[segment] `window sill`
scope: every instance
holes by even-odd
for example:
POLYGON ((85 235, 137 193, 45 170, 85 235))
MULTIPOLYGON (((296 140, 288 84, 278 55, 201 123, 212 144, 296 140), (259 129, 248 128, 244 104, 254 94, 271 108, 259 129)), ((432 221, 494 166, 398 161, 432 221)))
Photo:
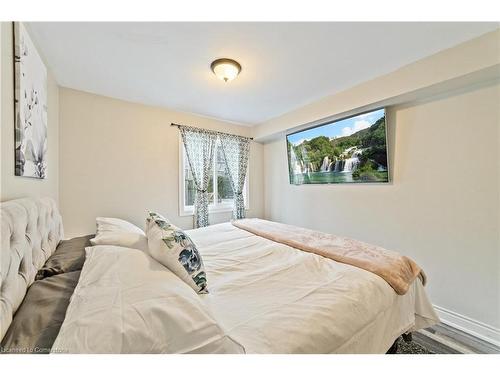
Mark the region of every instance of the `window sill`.
MULTIPOLYGON (((218 207, 220 208, 215 208, 209 209, 209 215, 212 214, 224 213, 233 211, 233 208, 231 207, 218 207)), ((193 216, 194 214, 194 210, 181 210, 180 214, 179 215, 180 217, 193 216)), ((249 210, 249 207, 245 207, 245 210, 249 210)))

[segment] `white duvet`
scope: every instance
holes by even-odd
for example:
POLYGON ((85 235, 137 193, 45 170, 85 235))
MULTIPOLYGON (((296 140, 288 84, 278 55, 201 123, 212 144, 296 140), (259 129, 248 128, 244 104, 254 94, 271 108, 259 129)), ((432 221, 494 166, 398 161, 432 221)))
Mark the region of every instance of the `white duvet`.
POLYGON ((51 350, 57 353, 244 353, 244 349, 226 334, 206 308, 194 290, 169 270, 141 250, 108 245, 86 247, 86 258, 83 269, 67 310, 65 319, 51 350))
MULTIPOLYGON (((218 352, 241 352, 241 348, 232 344, 239 343, 246 353, 385 353, 400 334, 435 324, 439 321, 420 281, 416 280, 406 295, 400 296, 380 277, 367 271, 270 241, 225 223, 187 232, 196 244, 202 256, 207 273, 209 294, 196 296, 206 311, 206 315, 217 322, 218 328, 209 332, 224 340, 217 344, 218 352)), ((86 260, 79 284, 71 301, 63 326, 54 346, 72 344, 73 352, 86 352, 101 345, 99 339, 83 333, 91 328, 82 328, 78 322, 80 317, 103 322, 100 329, 110 331, 105 340, 122 342, 132 332, 143 340, 152 335, 159 346, 164 335, 170 336, 167 331, 156 332, 152 324, 146 324, 143 317, 127 317, 128 326, 113 330, 105 328, 119 317, 121 308, 124 314, 130 309, 126 301, 113 300, 119 305, 113 311, 80 302, 75 309, 76 295, 89 264, 86 260), (144 330, 142 335, 137 333, 137 326, 144 330), (85 345, 78 343, 85 339, 85 345)), ((156 312, 159 320, 165 305, 153 299, 147 302, 156 312)), ((145 296, 151 286, 141 284, 138 278, 135 287, 138 293, 144 288, 145 296)), ((106 291, 99 290, 101 304, 106 304, 106 291)), ((193 321, 190 311, 185 311, 186 316, 178 318, 193 321)), ((117 346, 108 348, 108 352, 120 352, 117 346)), ((196 352, 210 352, 212 348, 206 347, 196 352)), ((174 293, 165 287, 163 293, 174 293)))
POLYGON ((199 249, 205 263, 210 294, 202 297, 216 318, 232 338, 244 346, 247 353, 385 353, 399 335, 408 331, 420 329, 437 323, 438 319, 420 281, 416 280, 406 295, 400 296, 380 277, 367 271, 286 246, 257 236, 235 227, 228 222, 187 232, 199 249))

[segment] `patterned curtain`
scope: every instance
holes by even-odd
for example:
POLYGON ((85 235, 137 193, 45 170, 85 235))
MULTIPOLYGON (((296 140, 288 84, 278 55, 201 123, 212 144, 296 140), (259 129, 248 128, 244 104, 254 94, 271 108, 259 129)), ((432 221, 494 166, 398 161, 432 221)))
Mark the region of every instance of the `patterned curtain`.
POLYGON ((195 228, 209 226, 209 218, 208 205, 209 207, 208 188, 209 182, 212 177, 212 172, 215 143, 217 139, 217 134, 213 132, 205 131, 195 128, 184 126, 179 126, 188 161, 192 174, 196 190, 194 206, 194 224, 195 228))
POLYGON ((250 143, 250 139, 248 138, 232 135, 220 134, 219 136, 221 144, 224 160, 225 158, 226 168, 234 195, 233 219, 241 219, 245 217, 245 207, 243 193, 248 164, 250 143))

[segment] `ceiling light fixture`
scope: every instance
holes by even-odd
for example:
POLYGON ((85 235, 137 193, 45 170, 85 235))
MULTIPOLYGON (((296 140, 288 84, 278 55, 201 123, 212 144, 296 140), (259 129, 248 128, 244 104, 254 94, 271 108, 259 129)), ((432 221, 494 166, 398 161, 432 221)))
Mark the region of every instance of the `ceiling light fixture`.
POLYGON ((211 69, 217 77, 225 82, 231 81, 237 77, 241 70, 241 65, 237 61, 230 59, 226 58, 222 58, 216 60, 211 63, 211 69))

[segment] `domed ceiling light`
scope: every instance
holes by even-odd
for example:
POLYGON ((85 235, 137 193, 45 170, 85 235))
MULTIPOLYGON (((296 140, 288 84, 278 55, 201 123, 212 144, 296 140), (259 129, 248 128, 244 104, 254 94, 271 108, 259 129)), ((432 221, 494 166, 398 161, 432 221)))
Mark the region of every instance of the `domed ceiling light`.
POLYGON ((237 77, 241 70, 241 65, 237 61, 230 59, 226 58, 222 58, 216 60, 211 63, 211 69, 217 77, 225 82, 229 82, 237 77))

